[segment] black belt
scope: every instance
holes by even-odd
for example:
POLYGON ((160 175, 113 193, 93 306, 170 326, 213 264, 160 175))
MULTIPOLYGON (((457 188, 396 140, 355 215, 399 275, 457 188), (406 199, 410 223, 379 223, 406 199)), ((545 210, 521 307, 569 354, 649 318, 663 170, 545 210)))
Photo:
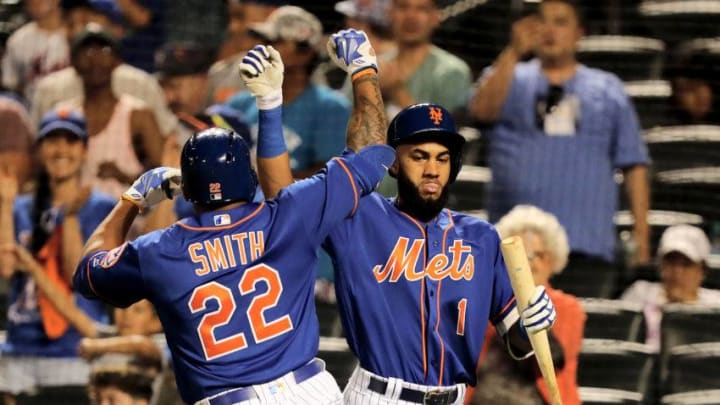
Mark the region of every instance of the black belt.
MULTIPOLYGON (((449 405, 453 403, 457 400, 458 394, 457 388, 442 391, 436 390, 426 392, 408 388, 402 388, 399 397, 400 400, 410 402, 427 405, 449 405)), ((385 395, 387 390, 388 382, 380 380, 380 379, 370 376, 370 381, 367 388, 372 391, 380 394, 385 395)))

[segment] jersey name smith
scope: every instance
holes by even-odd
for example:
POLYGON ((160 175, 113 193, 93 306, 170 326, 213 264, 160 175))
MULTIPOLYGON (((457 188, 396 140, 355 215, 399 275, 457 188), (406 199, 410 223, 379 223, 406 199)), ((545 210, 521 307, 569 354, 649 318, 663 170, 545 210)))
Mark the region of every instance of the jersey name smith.
POLYGON ((188 252, 192 262, 202 266, 195 269, 196 276, 203 276, 209 273, 236 267, 238 265, 245 265, 255 260, 262 255, 265 249, 264 231, 252 231, 227 235, 190 244, 188 247, 188 252))
POLYGON ((470 246, 463 244, 463 240, 454 240, 452 244, 448 249, 449 254, 441 253, 437 254, 430 259, 424 269, 416 271, 417 265, 425 253, 425 239, 411 239, 404 237, 399 237, 385 264, 379 264, 373 267, 373 273, 378 283, 386 282, 397 282, 402 277, 409 281, 417 281, 425 277, 438 281, 448 278, 457 281, 463 279, 470 281, 473 277, 475 267, 474 258, 470 246))

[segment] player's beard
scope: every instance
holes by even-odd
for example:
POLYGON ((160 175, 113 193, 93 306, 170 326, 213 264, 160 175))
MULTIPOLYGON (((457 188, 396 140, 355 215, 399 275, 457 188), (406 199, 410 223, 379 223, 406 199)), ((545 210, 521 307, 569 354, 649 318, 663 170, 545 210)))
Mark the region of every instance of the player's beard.
POLYGON ((448 188, 449 184, 443 186, 440 197, 436 199, 426 199, 421 196, 418 188, 402 171, 398 171, 397 178, 399 202, 399 206, 400 210, 423 222, 429 222, 437 216, 447 204, 449 196, 448 188))

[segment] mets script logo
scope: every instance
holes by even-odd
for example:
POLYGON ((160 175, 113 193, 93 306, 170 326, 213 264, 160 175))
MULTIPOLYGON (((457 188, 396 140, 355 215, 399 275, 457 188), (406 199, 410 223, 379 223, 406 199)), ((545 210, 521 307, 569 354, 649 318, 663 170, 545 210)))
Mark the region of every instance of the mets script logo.
POLYGON ((474 257, 471 253, 471 247, 463 244, 461 240, 455 240, 448 249, 449 255, 442 253, 436 255, 430 259, 423 270, 416 271, 416 266, 421 259, 421 256, 424 252, 425 239, 414 239, 411 244, 408 238, 400 237, 396 243, 385 265, 376 265, 373 269, 373 274, 378 282, 397 282, 402 276, 409 281, 420 280, 424 277, 439 281, 448 277, 456 281, 461 279, 472 280, 474 273, 474 257))
POLYGON ((442 110, 436 107, 430 106, 429 109, 429 115, 430 119, 434 122, 435 125, 440 125, 440 124, 443 119, 443 114, 442 110))

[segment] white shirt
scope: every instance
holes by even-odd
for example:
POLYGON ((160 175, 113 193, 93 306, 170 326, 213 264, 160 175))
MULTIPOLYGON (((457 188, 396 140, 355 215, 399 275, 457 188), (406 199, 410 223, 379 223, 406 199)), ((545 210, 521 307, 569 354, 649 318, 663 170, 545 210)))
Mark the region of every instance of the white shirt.
POLYGON ((31 99, 37 81, 48 74, 66 67, 70 62, 69 47, 64 29, 53 31, 49 31, 42 29, 33 21, 22 26, 9 37, 6 49, 2 59, 2 86, 21 92, 27 100, 31 99))

